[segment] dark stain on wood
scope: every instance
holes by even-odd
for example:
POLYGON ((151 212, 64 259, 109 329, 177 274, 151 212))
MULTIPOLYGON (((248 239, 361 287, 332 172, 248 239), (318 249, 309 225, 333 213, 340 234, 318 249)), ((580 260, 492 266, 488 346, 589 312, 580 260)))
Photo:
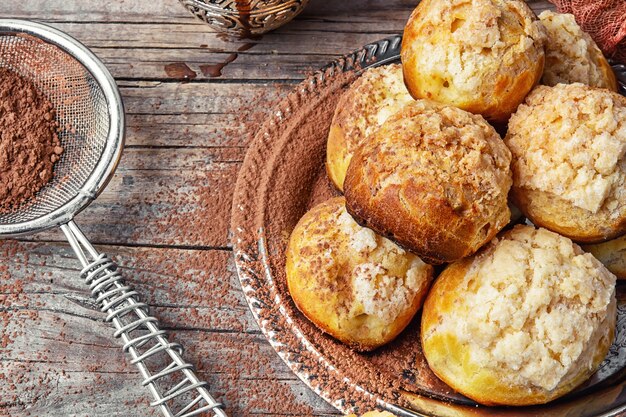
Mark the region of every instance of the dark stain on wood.
POLYGON ((164 66, 164 70, 168 76, 177 79, 184 80, 188 80, 195 79, 197 76, 196 72, 192 70, 189 66, 182 62, 174 62, 176 63, 171 63, 164 66))
MULTIPOLYGON (((215 64, 208 64, 200 65, 199 67, 203 74, 208 77, 214 78, 221 77, 223 69, 229 64, 233 62, 238 58, 239 54, 237 53, 230 53, 227 57, 223 62, 215 64)), ((253 47, 259 43, 257 42, 248 42, 240 45, 237 49, 238 52, 245 52, 253 47)), ((260 35, 258 38, 261 39, 260 35)))
POLYGON ((213 64, 200 65, 199 67, 203 74, 206 76, 213 78, 222 77, 222 71, 227 65, 231 63, 237 59, 238 55, 237 53, 230 53, 224 62, 213 64))

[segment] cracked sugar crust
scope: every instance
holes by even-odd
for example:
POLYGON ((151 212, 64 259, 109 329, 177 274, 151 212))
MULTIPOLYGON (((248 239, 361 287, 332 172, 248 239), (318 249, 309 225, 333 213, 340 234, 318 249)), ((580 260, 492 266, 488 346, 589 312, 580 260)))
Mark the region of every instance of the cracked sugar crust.
POLYGON ((446 272, 439 278, 445 287, 445 280, 455 280, 442 295, 433 288, 433 296, 451 297, 444 302, 455 306, 447 311, 425 311, 432 306, 426 305, 424 315, 432 314, 438 318, 426 324, 423 336, 427 349, 429 340, 449 334, 458 341, 471 364, 492 374, 505 386, 525 388, 546 393, 554 392, 580 378, 581 373, 586 377, 590 376, 605 356, 612 341, 615 322, 615 276, 590 254, 584 252, 570 240, 550 231, 529 226, 518 226, 496 239, 481 253, 456 267, 456 277, 454 270, 446 272))
POLYGON ((512 182, 510 168, 511 155, 498 134, 481 117, 456 108, 425 100, 419 100, 408 105, 389 119, 355 155, 348 171, 345 188, 349 211, 363 222, 383 235, 393 235, 394 239, 429 261, 438 262, 452 261, 472 253, 489 240, 509 221, 507 195, 512 182))
POLYGON ((496 132, 488 126, 480 116, 476 116, 450 106, 441 105, 425 100, 421 100, 397 115, 376 134, 378 139, 363 147, 365 153, 372 157, 393 159, 393 169, 383 166, 377 166, 374 162, 366 166, 379 175, 374 192, 378 192, 393 185, 400 185, 410 176, 420 178, 433 184, 454 208, 467 209, 470 203, 487 204, 502 197, 503 186, 507 190, 511 183, 508 167, 511 159, 510 153, 496 132))
POLYGON ((546 54, 546 61, 543 76, 541 82, 546 85, 553 86, 559 83, 568 84, 578 82, 591 86, 610 89, 616 92, 617 84, 615 76, 608 62, 591 37, 579 27, 572 14, 561 14, 550 11, 544 11, 538 16, 547 31, 546 54))
POLYGON ((407 86, 412 95, 417 98, 427 98, 454 105, 468 111, 481 114, 491 121, 504 122, 541 77, 544 61, 545 30, 529 7, 521 0, 424 0, 414 11, 406 27, 402 48, 402 58, 407 86))
POLYGON ((626 177, 624 157, 626 150, 626 99, 615 93, 602 89, 596 89, 578 83, 568 85, 560 84, 554 87, 539 86, 527 97, 526 101, 511 118, 505 140, 513 155, 514 187, 547 192, 593 214, 603 212, 610 218, 620 218, 626 216, 626 177))
POLYGON ((343 95, 338 104, 336 109, 329 134, 327 157, 327 165, 329 176, 338 189, 342 189, 345 173, 355 150, 363 141, 385 121, 407 104, 414 101, 404 84, 401 64, 392 64, 366 70, 361 77, 356 80, 343 95))
POLYGON ((350 153, 366 137, 392 115, 401 109, 405 104, 414 101, 405 86, 403 79, 402 68, 400 64, 392 64, 366 70, 361 77, 354 82, 338 105, 335 115, 334 122, 342 128, 347 136, 346 145, 350 153))
POLYGON ((345 210, 345 198, 339 197, 327 201, 315 207, 302 218, 292 233, 287 254, 287 275, 290 292, 296 304, 311 321, 335 337, 362 350, 370 350, 393 339, 406 325, 420 307, 432 277, 432 268, 417 257, 369 229, 359 226, 345 210))

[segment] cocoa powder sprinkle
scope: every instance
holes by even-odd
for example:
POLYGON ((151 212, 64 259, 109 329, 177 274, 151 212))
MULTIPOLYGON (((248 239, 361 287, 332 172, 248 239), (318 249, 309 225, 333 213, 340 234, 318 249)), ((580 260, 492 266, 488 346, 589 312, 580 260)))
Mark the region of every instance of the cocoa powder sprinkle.
POLYGON ((63 151, 58 135, 59 126, 56 116, 56 112, 52 104, 32 81, 7 68, 0 68, 0 212, 10 210, 29 199, 53 178, 53 166, 59 159, 63 151))

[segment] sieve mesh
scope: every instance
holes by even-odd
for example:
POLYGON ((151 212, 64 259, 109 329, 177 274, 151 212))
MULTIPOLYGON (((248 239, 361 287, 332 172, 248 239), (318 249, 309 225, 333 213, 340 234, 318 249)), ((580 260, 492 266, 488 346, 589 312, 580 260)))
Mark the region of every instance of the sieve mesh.
POLYGON ((40 90, 52 103, 55 107, 60 128, 59 135, 64 152, 54 167, 54 178, 35 197, 0 215, 0 227, 38 219, 62 207, 77 195, 96 167, 106 145, 110 122, 105 95, 97 82, 81 63, 66 52, 55 46, 28 34, 0 34, 0 67, 5 67, 33 81, 40 90))

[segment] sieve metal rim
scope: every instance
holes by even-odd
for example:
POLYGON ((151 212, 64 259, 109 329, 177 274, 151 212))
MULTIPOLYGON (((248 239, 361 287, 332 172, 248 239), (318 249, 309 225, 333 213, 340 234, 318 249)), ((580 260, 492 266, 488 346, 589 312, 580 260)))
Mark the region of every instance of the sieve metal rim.
POLYGON ((125 140, 124 108, 120 93, 113 77, 101 61, 85 46, 77 40, 63 32, 45 24, 18 19, 0 19, 0 36, 23 34, 29 35, 55 46, 62 50, 82 65, 90 74, 101 89, 106 101, 109 119, 109 129, 105 147, 96 166, 79 191, 74 197, 58 208, 49 213, 31 220, 12 224, 0 224, 0 238, 13 237, 38 232, 68 223, 77 214, 85 208, 100 194, 112 177, 120 160, 125 140))

